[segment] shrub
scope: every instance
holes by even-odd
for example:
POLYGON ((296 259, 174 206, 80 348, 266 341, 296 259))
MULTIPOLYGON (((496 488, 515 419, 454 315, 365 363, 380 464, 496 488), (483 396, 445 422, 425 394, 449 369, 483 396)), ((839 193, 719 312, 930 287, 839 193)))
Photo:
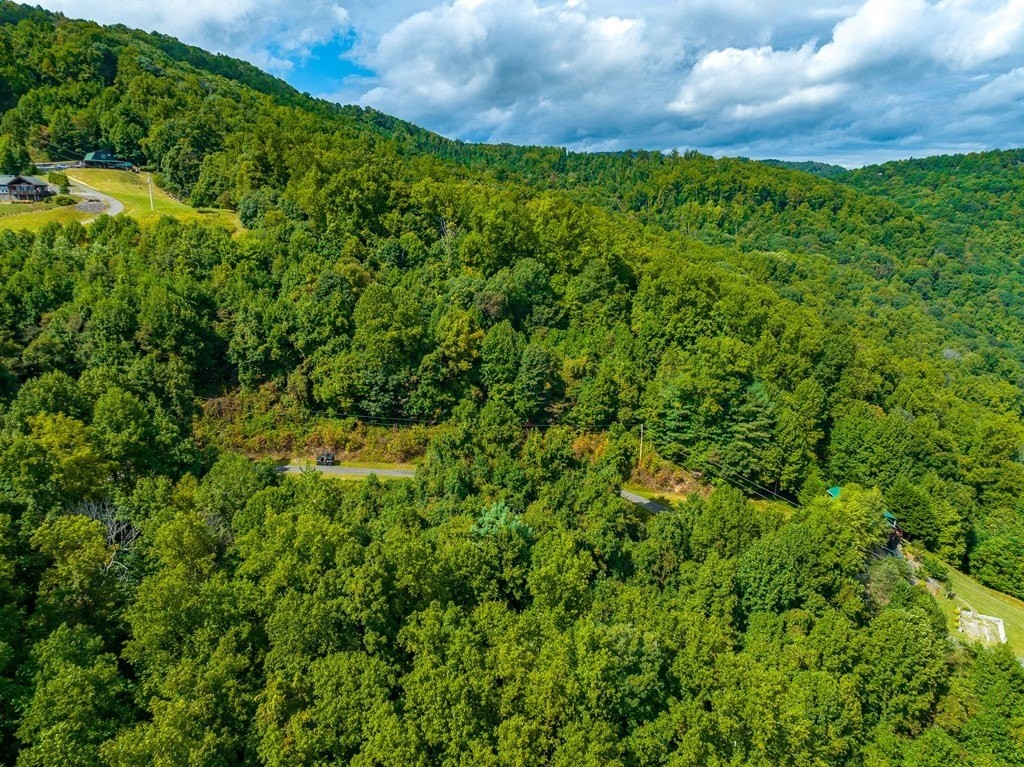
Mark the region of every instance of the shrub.
POLYGON ((70 182, 66 174, 59 172, 49 172, 47 179, 50 184, 58 187, 62 195, 66 195, 69 191, 70 187, 70 182))

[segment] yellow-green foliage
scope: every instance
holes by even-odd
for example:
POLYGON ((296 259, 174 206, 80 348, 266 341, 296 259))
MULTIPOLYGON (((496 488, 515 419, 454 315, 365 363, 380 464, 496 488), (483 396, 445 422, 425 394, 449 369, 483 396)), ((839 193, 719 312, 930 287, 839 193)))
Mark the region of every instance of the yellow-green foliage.
POLYGON ((203 441, 217 446, 255 456, 273 456, 286 459, 311 459, 321 451, 333 451, 339 460, 357 460, 361 462, 401 463, 422 458, 430 438, 436 429, 430 426, 414 424, 377 425, 364 423, 354 418, 334 418, 309 415, 276 399, 272 393, 265 391, 213 399, 206 403, 201 420, 196 425, 197 436, 203 441))

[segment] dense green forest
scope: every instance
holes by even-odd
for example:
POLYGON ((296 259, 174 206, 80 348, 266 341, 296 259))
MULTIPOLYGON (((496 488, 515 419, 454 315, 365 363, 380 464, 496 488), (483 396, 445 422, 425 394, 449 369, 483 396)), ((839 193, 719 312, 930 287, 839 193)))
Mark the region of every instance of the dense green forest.
POLYGON ((460 144, 370 110, 317 102, 245 64, 152 35, 0 2, 0 173, 104 148, 151 170, 159 185, 186 202, 237 209, 245 232, 167 218, 145 227, 124 216, 0 236, 0 761, 22 767, 50 765, 1024 765, 1024 670, 1011 653, 953 642, 938 607, 901 559, 884 555, 886 510, 896 515, 909 540, 997 589, 1024 597, 1024 336, 1020 151, 896 163, 823 177, 792 168, 685 153, 574 154, 560 149, 460 144), (312 474, 289 479, 196 431, 204 401, 217 398, 304 418, 404 419, 438 425, 414 481, 341 483, 312 474), (617 496, 637 459, 641 423, 662 457, 701 474, 715 490, 653 515, 617 496), (598 450, 578 450, 580 433, 602 434, 598 450))

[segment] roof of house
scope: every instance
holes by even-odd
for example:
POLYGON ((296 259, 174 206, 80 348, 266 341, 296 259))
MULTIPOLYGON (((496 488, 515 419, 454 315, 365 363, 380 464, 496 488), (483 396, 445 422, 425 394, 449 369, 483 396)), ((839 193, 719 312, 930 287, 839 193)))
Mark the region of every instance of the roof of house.
POLYGON ((48 186, 48 182, 37 177, 25 175, 0 175, 0 185, 7 186, 20 179, 34 185, 41 186, 48 186))
POLYGON ((107 150, 97 150, 86 154, 84 158, 85 162, 94 161, 116 161, 117 159, 114 154, 107 150))

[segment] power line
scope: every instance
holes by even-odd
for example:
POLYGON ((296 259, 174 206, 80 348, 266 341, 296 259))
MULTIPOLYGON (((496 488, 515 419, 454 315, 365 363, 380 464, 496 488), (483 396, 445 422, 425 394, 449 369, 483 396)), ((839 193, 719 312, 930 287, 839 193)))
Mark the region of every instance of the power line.
POLYGON ((68 154, 55 149, 51 146, 52 147, 47 147, 47 152, 51 154, 64 155, 58 159, 77 162, 81 162, 83 158, 77 158, 69 156, 68 154))
MULTIPOLYGON (((776 499, 786 503, 795 508, 800 508, 799 504, 795 503, 785 496, 758 483, 750 479, 734 473, 733 476, 740 478, 745 482, 767 493, 776 499)), ((717 463, 705 458, 704 460, 714 466, 726 472, 724 467, 717 463)), ((756 493, 760 496, 762 494, 756 493)))
MULTIPOLYGON (((451 419, 384 416, 380 416, 361 413, 315 410, 307 410, 304 415, 311 416, 323 416, 340 419, 350 418, 362 421, 374 420, 387 422, 410 423, 437 425, 447 422, 451 419)), ((555 427, 573 428, 583 430, 604 430, 616 425, 620 425, 630 429, 643 425, 639 422, 631 423, 618 422, 581 425, 554 421, 550 422, 528 422, 522 422, 522 427, 528 429, 547 429, 555 427)), ((222 398, 214 397, 200 398, 205 402, 215 402, 222 398)))
MULTIPOLYGON (((777 500, 785 503, 795 508, 801 508, 799 504, 779 493, 735 472, 730 471, 721 464, 704 456, 700 461, 717 468, 724 478, 731 478, 746 485, 742 489, 755 495, 765 500, 777 500), (757 491, 759 490, 769 494, 770 498, 757 491)), ((693 451, 680 450, 684 455, 684 459, 693 457, 693 451)))
MULTIPOLYGON (((767 501, 781 501, 797 509, 802 507, 788 498, 753 481, 739 474, 730 471, 720 464, 708 458, 702 458, 701 461, 717 468, 724 479, 732 479, 734 484, 740 483, 742 486, 738 488, 767 501), (763 491, 769 495, 765 495, 759 491, 763 491)), ((693 456, 692 452, 683 451, 688 459, 693 456)))

